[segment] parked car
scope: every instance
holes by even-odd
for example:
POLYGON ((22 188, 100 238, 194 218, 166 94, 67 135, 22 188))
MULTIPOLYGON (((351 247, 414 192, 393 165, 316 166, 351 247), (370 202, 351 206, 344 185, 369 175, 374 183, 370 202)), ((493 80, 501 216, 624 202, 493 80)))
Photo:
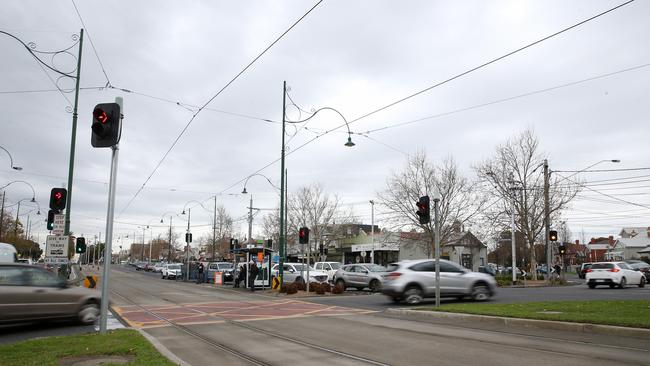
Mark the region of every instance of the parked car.
MULTIPOLYGON (((305 279, 307 276, 307 265, 300 263, 284 263, 283 268, 283 282, 298 282, 305 283, 305 279)), ((309 282, 328 282, 328 276, 326 272, 322 271, 318 271, 310 267, 309 270, 309 282)), ((276 278, 279 274, 279 265, 275 264, 272 268, 272 276, 276 278)))
POLYGON ((644 274, 647 284, 649 280, 650 282, 650 264, 649 264, 645 262, 641 262, 637 263, 630 264, 630 265, 633 269, 637 269, 642 273, 644 274))
MULTIPOLYGON (((424 298, 435 297, 435 260, 429 259, 405 261, 389 265, 390 272, 385 276, 382 288, 382 292, 396 302, 405 301, 409 304, 419 304, 424 298)), ((441 297, 454 297, 461 298, 470 297, 476 301, 485 301, 495 295, 497 285, 495 279, 490 275, 468 270, 453 262, 440 259, 440 291, 441 297)))
POLYGON ((205 268, 205 278, 206 282, 210 283, 214 283, 214 276, 216 272, 222 272, 222 276, 223 282, 228 282, 233 281, 234 277, 234 267, 233 263, 227 262, 209 262, 205 268))
POLYGON ((592 263, 590 263, 592 262, 582 263, 578 271, 578 277, 581 279, 585 279, 586 277, 587 269, 591 267, 592 263))
POLYGON ((144 269, 145 271, 149 272, 154 271, 155 265, 154 263, 146 263, 144 269))
POLYGON ((181 264, 176 263, 172 263, 170 264, 165 264, 161 272, 161 278, 164 279, 175 279, 179 277, 181 277, 182 273, 181 264))
POLYGON ((360 263, 356 264, 343 265, 334 275, 333 281, 336 285, 344 288, 353 287, 359 290, 362 290, 367 287, 374 292, 380 291, 381 289, 384 276, 388 272, 386 267, 370 263, 360 263))
POLYGON ((338 262, 316 262, 313 267, 317 270, 321 270, 327 273, 328 275, 328 281, 333 282, 334 275, 336 271, 340 269, 342 265, 338 262))
POLYGON ((157 262, 159 263, 155 263, 152 271, 155 273, 161 273, 163 268, 165 264, 166 263, 157 262))
POLYGON ((137 262, 135 266, 137 271, 142 270, 146 270, 146 263, 144 262, 137 262))
POLYGON ((81 287, 72 287, 68 285, 66 280, 60 278, 55 274, 41 267, 22 264, 13 263, 0 265, 0 323, 8 323, 54 319, 72 319, 84 324, 93 324, 99 315, 100 301, 100 292, 81 287))
POLYGON ((488 274, 494 277, 495 275, 496 277, 496 270, 491 266, 479 266, 478 268, 478 272, 488 274))
POLYGON ((594 288, 599 285, 608 285, 611 289, 617 286, 620 288, 625 288, 627 284, 637 285, 640 287, 645 287, 646 279, 643 273, 638 269, 634 269, 628 264, 624 262, 595 262, 586 271, 586 282, 589 288, 594 288))

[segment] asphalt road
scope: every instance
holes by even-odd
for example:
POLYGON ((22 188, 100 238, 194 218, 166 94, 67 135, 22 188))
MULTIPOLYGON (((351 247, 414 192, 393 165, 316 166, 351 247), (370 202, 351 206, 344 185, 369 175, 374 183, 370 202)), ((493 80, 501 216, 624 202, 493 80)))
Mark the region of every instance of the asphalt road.
MULTIPOLYGON (((362 294, 322 298, 297 298, 250 292, 244 290, 164 280, 154 274, 136 272, 128 268, 119 268, 112 272, 112 299, 116 312, 132 326, 142 329, 183 361, 193 365, 213 364, 217 359, 221 365, 246 365, 255 364, 278 365, 351 365, 364 364, 387 365, 528 365, 650 365, 650 353, 647 339, 639 339, 562 331, 487 325, 448 320, 423 320, 384 314, 383 310, 394 305, 378 294, 362 294)), ((529 289, 502 289, 494 301, 505 302, 595 297, 614 298, 626 297, 647 299, 650 292, 631 288, 623 290, 584 290, 579 286, 559 288, 529 289)))

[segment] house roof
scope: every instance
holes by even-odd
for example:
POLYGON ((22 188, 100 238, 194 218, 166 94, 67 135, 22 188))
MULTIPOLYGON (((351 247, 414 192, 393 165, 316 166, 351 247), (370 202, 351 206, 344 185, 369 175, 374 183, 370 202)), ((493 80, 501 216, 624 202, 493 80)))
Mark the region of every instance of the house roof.
POLYGON ((470 232, 472 231, 467 231, 463 232, 454 232, 449 239, 449 241, 442 246, 466 246, 483 247, 487 247, 487 245, 483 243, 470 232))
MULTIPOLYGON (((650 227, 623 227, 620 232, 618 236, 625 237, 627 235, 631 236, 635 236, 641 234, 646 234, 649 230, 650 232, 650 227)), ((646 236, 648 235, 643 235, 646 236)))
POLYGON ((650 245, 650 238, 647 237, 647 235, 637 235, 637 236, 630 238, 622 238, 618 239, 617 244, 617 246, 622 246, 628 248, 634 248, 639 247, 643 248, 650 245))

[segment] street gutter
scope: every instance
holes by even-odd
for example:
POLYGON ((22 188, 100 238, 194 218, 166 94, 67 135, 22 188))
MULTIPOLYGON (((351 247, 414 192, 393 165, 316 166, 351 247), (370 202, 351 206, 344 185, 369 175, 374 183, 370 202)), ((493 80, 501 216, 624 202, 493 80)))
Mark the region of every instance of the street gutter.
POLYGON ((650 329, 615 326, 584 323, 542 320, 491 316, 459 313, 442 312, 422 310, 413 310, 397 308, 389 308, 384 313, 419 318, 456 319, 477 322, 481 322, 502 325, 515 326, 577 332, 582 333, 591 333, 629 337, 646 339, 650 339, 650 329))

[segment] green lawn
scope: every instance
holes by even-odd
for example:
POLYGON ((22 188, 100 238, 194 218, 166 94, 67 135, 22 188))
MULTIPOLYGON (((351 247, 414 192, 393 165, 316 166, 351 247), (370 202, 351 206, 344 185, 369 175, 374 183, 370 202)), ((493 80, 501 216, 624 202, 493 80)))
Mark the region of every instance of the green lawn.
POLYGON ((431 308, 421 308, 418 310, 426 310, 487 315, 506 317, 586 323, 611 325, 642 328, 650 328, 650 301, 642 300, 631 300, 629 301, 572 301, 538 302, 510 304, 472 303, 442 305, 439 309, 431 308))
POLYGON ((121 329, 113 331, 108 331, 106 335, 93 334, 69 336, 52 337, 19 342, 7 345, 0 345, 0 366, 29 365, 60 365, 60 358, 99 355, 111 356, 130 355, 134 359, 127 365, 174 365, 163 356, 141 335, 137 331, 128 329, 121 329))

